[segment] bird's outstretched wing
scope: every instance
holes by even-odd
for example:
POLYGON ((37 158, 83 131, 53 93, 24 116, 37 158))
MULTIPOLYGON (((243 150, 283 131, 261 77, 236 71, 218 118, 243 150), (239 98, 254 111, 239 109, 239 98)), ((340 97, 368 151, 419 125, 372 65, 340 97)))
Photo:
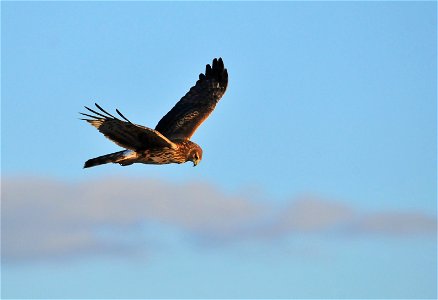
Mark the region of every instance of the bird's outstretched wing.
POLYGON ((95 127, 108 138, 120 146, 134 151, 138 150, 164 147, 177 148, 177 146, 157 131, 143 126, 132 123, 117 110, 117 112, 125 121, 120 120, 107 112, 96 103, 96 107, 100 110, 100 113, 85 106, 86 109, 96 115, 92 115, 84 113, 79 113, 92 119, 83 119, 95 127))
POLYGON ((193 87, 189 91, 158 123, 155 129, 165 136, 170 139, 190 139, 196 130, 214 109, 218 102, 224 94, 226 90, 228 82, 228 74, 221 58, 217 59, 215 57, 211 66, 207 64, 205 74, 200 73, 199 79, 193 87))

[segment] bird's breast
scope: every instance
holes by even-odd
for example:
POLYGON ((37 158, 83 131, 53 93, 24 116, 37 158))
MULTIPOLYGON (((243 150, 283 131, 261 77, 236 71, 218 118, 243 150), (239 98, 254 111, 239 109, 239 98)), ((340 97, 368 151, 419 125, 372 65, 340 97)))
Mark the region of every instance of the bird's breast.
POLYGON ((182 155, 180 148, 174 149, 169 148, 165 147, 167 148, 145 150, 139 153, 139 159, 142 163, 151 164, 161 164, 178 163, 182 163, 186 161, 185 155, 182 155))

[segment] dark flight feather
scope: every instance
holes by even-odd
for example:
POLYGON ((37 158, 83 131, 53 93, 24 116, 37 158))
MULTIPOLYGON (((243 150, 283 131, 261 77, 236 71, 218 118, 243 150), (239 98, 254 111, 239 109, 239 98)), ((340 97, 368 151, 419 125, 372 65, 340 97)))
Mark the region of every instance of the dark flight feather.
POLYGON ((196 130, 214 109, 217 103, 225 93, 228 82, 228 74, 221 58, 213 60, 212 66, 207 64, 205 74, 200 73, 199 79, 193 87, 189 91, 158 123, 155 129, 170 139, 190 139, 196 130))
POLYGON ((108 138, 120 146, 134 151, 143 149, 165 147, 176 148, 176 145, 156 130, 132 123, 117 110, 118 113, 127 121, 123 121, 115 117, 96 104, 96 107, 108 116, 102 114, 87 107, 84 107, 98 116, 81 113, 83 115, 90 117, 95 119, 83 119, 95 127, 108 138))

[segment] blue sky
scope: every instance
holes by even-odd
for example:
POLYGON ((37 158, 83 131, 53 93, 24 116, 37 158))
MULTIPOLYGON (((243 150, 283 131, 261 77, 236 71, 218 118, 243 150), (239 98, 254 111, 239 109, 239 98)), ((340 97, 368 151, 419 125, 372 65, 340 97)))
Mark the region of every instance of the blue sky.
POLYGON ((3 298, 164 297, 259 297, 436 298, 436 231, 430 229, 436 222, 436 2, 281 2, 273 3, 218 2, 214 3, 76 2, 2 2, 2 200, 3 298), (83 170, 83 161, 119 149, 90 126, 79 120, 78 112, 96 101, 109 111, 119 108, 131 121, 151 127, 186 93, 212 58, 221 56, 229 72, 229 88, 214 112, 192 137, 204 150, 203 161, 194 169, 191 164, 160 166, 135 165, 125 168, 109 165, 83 170), (162 204, 158 187, 169 191, 162 204), (136 190, 125 196, 119 192, 127 187, 136 190), (93 184, 107 193, 93 191, 93 184), (144 187, 135 189, 131 180, 144 187))

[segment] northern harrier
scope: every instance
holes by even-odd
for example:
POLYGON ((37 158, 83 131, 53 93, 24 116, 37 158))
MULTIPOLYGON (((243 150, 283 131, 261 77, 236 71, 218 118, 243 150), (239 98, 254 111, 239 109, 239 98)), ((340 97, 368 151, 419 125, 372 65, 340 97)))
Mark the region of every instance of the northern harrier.
POLYGON ((135 163, 154 164, 184 163, 192 160, 194 167, 202 160, 202 150, 200 146, 190 140, 195 131, 210 114, 226 91, 228 80, 228 74, 221 58, 213 60, 212 66, 207 64, 205 74, 199 74, 199 79, 196 83, 187 93, 158 123, 154 130, 131 122, 117 109, 115 110, 123 120, 119 119, 107 112, 96 103, 98 111, 85 107, 89 111, 95 115, 80 113, 92 119, 83 119, 95 127, 108 138, 118 145, 128 150, 125 150, 93 158, 85 162, 84 168, 87 168, 108 163, 117 163, 123 166, 135 163))

